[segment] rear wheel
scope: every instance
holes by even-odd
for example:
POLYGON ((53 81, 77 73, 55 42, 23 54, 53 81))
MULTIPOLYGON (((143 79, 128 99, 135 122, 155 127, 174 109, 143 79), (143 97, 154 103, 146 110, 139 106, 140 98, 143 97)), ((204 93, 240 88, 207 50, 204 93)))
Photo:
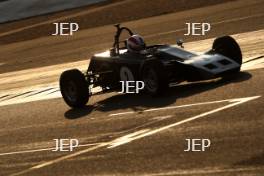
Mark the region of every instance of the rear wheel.
POLYGON ((161 66, 160 67, 158 63, 145 63, 145 65, 142 70, 142 79, 145 85, 145 90, 146 92, 152 95, 158 95, 162 93, 167 87, 168 89, 168 82, 163 70, 161 66))
POLYGON ((83 73, 76 69, 72 69, 74 70, 69 70, 62 73, 60 77, 60 88, 62 96, 65 102, 71 107, 76 108, 84 106, 87 103, 89 99, 89 91, 88 84, 83 73))
MULTIPOLYGON (((230 36, 222 36, 224 37, 220 37, 214 40, 212 48, 214 51, 227 57, 231 59, 241 65, 242 63, 242 55, 241 50, 238 43, 235 40, 235 39, 230 36)), ((239 69, 240 71, 240 68, 239 69)))

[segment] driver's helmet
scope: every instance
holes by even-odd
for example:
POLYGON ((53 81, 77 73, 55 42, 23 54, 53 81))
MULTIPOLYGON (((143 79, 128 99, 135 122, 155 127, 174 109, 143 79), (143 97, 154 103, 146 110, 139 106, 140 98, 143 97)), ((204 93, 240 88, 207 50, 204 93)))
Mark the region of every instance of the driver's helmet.
POLYGON ((146 45, 145 44, 144 40, 140 35, 136 34, 134 35, 133 35, 127 39, 126 44, 127 42, 127 48, 129 52, 141 52, 139 51, 144 50, 146 45))

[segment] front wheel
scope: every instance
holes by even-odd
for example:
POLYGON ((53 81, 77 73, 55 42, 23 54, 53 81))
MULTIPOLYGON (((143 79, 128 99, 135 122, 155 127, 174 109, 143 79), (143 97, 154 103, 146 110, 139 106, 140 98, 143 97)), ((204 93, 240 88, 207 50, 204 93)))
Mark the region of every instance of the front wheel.
POLYGON ((71 107, 76 108, 84 106, 88 101, 89 99, 89 88, 88 82, 87 82, 83 73, 76 69, 71 69, 73 70, 68 70, 62 73, 60 77, 60 88, 62 96, 65 102, 71 107))

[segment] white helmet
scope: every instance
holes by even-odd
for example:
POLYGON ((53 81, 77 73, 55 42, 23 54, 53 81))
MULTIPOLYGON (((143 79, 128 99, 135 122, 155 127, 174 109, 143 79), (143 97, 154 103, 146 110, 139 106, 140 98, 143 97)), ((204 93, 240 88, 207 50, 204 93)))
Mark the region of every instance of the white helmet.
POLYGON ((136 34, 134 35, 133 35, 127 39, 127 49, 131 52, 138 52, 144 49, 145 49, 145 44, 144 40, 140 35, 136 34))

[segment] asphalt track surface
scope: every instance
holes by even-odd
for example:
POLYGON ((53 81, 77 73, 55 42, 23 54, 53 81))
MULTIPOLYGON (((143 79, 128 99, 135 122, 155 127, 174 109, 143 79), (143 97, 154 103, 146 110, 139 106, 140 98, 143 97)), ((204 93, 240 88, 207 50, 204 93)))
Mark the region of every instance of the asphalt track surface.
MULTIPOLYGON (((110 93, 93 96, 85 108, 76 110, 69 109, 61 98, 0 106, 1 115, 0 122, 0 175, 39 175, 43 176, 56 175, 161 175, 223 175, 227 176, 240 175, 263 175, 264 171, 264 110, 263 106, 264 84, 264 68, 253 67, 243 71, 230 80, 223 80, 219 79, 208 81, 175 86, 171 88, 161 97, 153 98, 143 94, 135 95, 127 95, 115 93, 110 93), (71 152, 56 152, 50 151, 56 146, 53 140, 59 138, 73 138, 79 140, 80 146, 71 152), (189 138, 193 139, 200 138, 211 140, 211 146, 203 152, 183 152, 186 147, 186 142, 189 138)), ((256 17, 247 19, 247 11, 240 10, 239 14, 242 21, 236 21, 236 28, 228 29, 232 34, 250 31, 246 23, 255 23, 252 31, 263 29, 263 21, 256 17)), ((259 51, 251 56, 255 60, 261 59, 263 54, 262 46, 258 45, 259 51)), ((226 17, 222 25, 228 27, 230 18, 226 17)), ((160 33, 169 33, 171 30, 165 30, 167 26, 162 26, 160 33)), ((220 33, 222 29, 215 29, 214 34, 210 34, 209 38, 220 33)), ((260 12, 251 9, 253 16, 260 12)), ((257 52, 257 47, 252 46, 253 50, 257 52)), ((251 36, 257 40, 261 37, 251 36)))

